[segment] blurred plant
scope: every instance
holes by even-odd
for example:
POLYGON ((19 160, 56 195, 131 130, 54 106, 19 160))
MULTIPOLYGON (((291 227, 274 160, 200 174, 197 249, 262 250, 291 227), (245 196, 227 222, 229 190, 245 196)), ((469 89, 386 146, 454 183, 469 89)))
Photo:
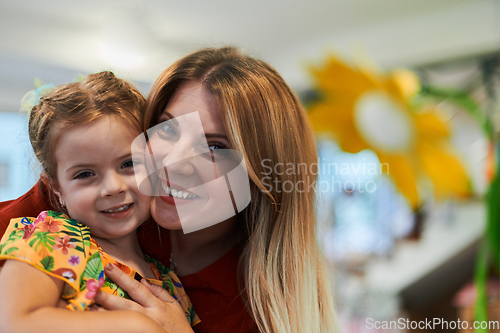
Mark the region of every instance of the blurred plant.
MULTIPOLYGON (((499 128, 495 129, 490 119, 494 110, 489 113, 482 109, 479 104, 466 93, 458 90, 450 90, 432 87, 424 87, 421 93, 425 96, 438 99, 446 99, 447 102, 453 103, 469 113, 481 126, 485 135, 488 139, 490 148, 485 172, 490 182, 486 196, 485 201, 487 213, 487 218, 484 238, 477 255, 474 279, 476 290, 476 298, 474 320, 479 321, 488 321, 488 305, 486 288, 490 266, 494 269, 498 276, 500 269, 500 163, 497 162, 500 155, 500 137, 498 132, 499 128)), ((476 332, 488 332, 488 329, 484 329, 478 328, 476 332)), ((494 100, 494 96, 490 94, 489 98, 494 100)), ((490 84, 486 80, 485 85, 490 84)))
POLYGON ((356 153, 364 149, 370 149, 376 153, 382 166, 386 166, 387 172, 399 190, 415 210, 422 204, 422 197, 418 190, 418 181, 422 176, 431 179, 435 195, 439 197, 450 196, 464 197, 470 194, 471 188, 465 169, 460 160, 453 154, 449 140, 450 130, 447 124, 441 119, 438 111, 430 103, 425 105, 415 103, 415 97, 420 90, 420 82, 412 71, 400 69, 387 74, 382 74, 363 66, 350 66, 331 55, 324 66, 310 69, 320 98, 308 107, 310 119, 316 132, 325 132, 331 134, 343 150, 350 153, 356 153))

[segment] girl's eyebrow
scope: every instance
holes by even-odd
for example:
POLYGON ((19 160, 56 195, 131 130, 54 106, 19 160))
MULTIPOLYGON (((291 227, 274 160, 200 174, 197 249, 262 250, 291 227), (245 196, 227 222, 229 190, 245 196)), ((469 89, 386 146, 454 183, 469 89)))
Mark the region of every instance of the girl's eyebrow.
POLYGON ((70 173, 75 172, 72 170, 78 169, 82 169, 91 168, 95 166, 94 164, 76 164, 78 165, 73 165, 65 170, 65 173, 70 173))
MULTIPOLYGON (((79 164, 73 165, 67 169, 66 168, 66 172, 69 172, 74 169, 83 168, 91 168, 96 166, 96 164, 86 163, 82 163, 84 164, 79 164)), ((118 160, 116 161, 121 160, 131 157, 132 155, 131 153, 127 153, 115 159, 118 160)))

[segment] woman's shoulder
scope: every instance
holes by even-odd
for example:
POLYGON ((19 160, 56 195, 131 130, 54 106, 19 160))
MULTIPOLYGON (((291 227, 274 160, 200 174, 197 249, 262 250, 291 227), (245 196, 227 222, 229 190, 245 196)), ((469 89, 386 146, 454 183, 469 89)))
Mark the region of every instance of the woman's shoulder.
POLYGON ((19 198, 8 201, 0 202, 0 236, 3 235, 11 219, 26 216, 36 216, 40 212, 44 210, 51 209, 52 207, 49 201, 47 189, 43 182, 39 181, 27 192, 19 198))

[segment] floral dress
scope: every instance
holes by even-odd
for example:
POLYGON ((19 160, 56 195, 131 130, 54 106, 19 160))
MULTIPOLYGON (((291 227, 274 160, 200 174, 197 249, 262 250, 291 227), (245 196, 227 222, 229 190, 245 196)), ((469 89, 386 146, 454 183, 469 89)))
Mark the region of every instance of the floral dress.
MULTIPOLYGON (((51 211, 43 211, 36 219, 27 217, 12 219, 0 242, 0 260, 12 259, 25 262, 53 277, 60 279, 65 282, 61 297, 69 301, 68 309, 75 311, 81 311, 88 310, 99 290, 131 299, 126 292, 104 274, 105 264, 112 263, 128 275, 140 281, 142 276, 133 269, 118 262, 105 253, 91 237, 89 228, 64 214, 51 211)), ((156 278, 147 280, 153 284, 158 285, 168 290, 173 297, 178 300, 192 326, 200 322, 187 295, 178 277, 169 269, 153 258, 145 256, 156 278)))

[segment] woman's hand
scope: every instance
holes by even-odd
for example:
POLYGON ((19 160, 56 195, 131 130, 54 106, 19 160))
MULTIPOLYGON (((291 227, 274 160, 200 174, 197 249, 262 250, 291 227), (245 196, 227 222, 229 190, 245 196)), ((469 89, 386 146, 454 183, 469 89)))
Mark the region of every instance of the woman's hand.
POLYGON ((152 285, 143 278, 140 283, 131 277, 127 275, 113 265, 109 264, 105 268, 105 274, 127 292, 134 301, 128 300, 121 297, 100 291, 95 298, 96 303, 109 310, 131 310, 140 312, 147 315, 154 320, 169 333, 184 333, 193 331, 180 304, 170 295, 168 291, 158 286, 152 285))

